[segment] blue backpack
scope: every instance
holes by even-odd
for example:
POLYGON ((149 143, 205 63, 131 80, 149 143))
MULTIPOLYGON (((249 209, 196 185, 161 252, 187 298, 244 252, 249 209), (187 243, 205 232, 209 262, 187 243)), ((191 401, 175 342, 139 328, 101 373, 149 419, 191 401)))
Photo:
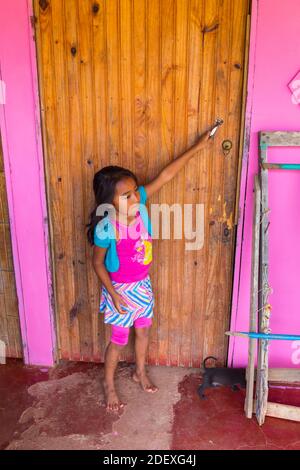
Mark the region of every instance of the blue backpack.
MULTIPOLYGON (((96 226, 94 232, 94 244, 99 247, 107 248, 104 264, 108 272, 116 272, 119 268, 120 265, 116 247, 116 236, 115 229, 108 216, 105 216, 96 226)), ((138 190, 140 194, 140 205, 139 210, 144 224, 150 236, 152 235, 152 228, 150 218, 149 218, 147 209, 145 205, 147 199, 147 195, 144 186, 139 186, 138 190)))

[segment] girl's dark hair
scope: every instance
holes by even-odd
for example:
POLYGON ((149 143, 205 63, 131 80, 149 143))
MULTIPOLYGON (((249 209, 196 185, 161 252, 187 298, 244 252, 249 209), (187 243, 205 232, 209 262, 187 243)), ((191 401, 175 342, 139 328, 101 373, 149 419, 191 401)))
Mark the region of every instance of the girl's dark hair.
POLYGON ((104 216, 96 216, 97 207, 101 204, 107 203, 108 204, 112 204, 114 198, 116 185, 119 181, 125 178, 131 177, 136 183, 138 186, 138 181, 136 176, 133 172, 128 169, 122 167, 116 166, 106 166, 100 170, 94 175, 93 184, 93 189, 95 197, 96 205, 94 209, 90 214, 90 222, 85 226, 88 227, 87 233, 87 237, 90 244, 94 246, 94 230, 97 224, 104 216))

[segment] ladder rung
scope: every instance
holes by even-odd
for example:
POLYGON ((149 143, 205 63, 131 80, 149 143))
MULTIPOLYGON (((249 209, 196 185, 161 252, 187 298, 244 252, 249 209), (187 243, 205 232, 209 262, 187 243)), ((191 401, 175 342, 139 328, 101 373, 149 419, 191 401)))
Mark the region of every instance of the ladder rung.
POLYGON ((300 170, 300 164, 292 164, 274 163, 261 163, 262 168, 265 169, 281 169, 296 170, 300 170))

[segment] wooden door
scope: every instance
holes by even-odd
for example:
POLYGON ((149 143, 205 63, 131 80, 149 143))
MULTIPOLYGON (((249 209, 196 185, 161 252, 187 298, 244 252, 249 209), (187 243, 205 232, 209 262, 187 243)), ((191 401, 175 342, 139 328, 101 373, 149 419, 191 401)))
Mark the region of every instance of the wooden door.
POLYGON ((17 358, 22 358, 23 356, 18 307, 13 260, 12 251, 11 237, 6 189, 1 134, 0 137, 0 341, 3 341, 5 345, 5 353, 6 357, 17 358))
MULTIPOLYGON (((225 124, 216 137, 213 148, 194 157, 180 173, 148 202, 155 203, 205 204, 205 236, 203 249, 196 251, 185 251, 185 240, 154 240, 154 262, 151 273, 156 303, 148 357, 149 363, 198 367, 204 356, 211 354, 225 361, 228 343, 223 333, 229 325, 234 245, 234 217, 243 86, 248 0, 59 0, 35 1, 34 5, 49 212, 50 216, 56 312, 60 357, 75 360, 102 361, 110 333, 98 313, 100 286, 91 264, 92 251, 87 242, 84 227, 93 208, 92 180, 95 172, 108 164, 117 164, 134 170, 143 184, 155 177, 164 166, 194 143, 197 136, 218 117, 225 118, 225 124), (221 145, 224 140, 232 141, 232 150, 225 156, 221 145)), ((122 356, 123 360, 133 361, 133 331, 129 343, 122 356)))

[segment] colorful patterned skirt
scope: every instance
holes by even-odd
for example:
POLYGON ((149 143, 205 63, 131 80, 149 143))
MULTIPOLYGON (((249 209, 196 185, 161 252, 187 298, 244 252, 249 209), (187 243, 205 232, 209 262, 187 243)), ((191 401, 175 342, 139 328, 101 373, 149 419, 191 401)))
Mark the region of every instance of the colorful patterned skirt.
POLYGON ((128 283, 122 283, 111 280, 113 287, 124 299, 126 303, 125 309, 129 312, 123 315, 118 312, 114 304, 111 296, 103 284, 102 289, 100 303, 100 307, 99 311, 104 314, 104 323, 127 327, 131 327, 136 319, 141 317, 152 318, 153 316, 154 299, 150 277, 149 274, 147 277, 139 281, 128 283))

